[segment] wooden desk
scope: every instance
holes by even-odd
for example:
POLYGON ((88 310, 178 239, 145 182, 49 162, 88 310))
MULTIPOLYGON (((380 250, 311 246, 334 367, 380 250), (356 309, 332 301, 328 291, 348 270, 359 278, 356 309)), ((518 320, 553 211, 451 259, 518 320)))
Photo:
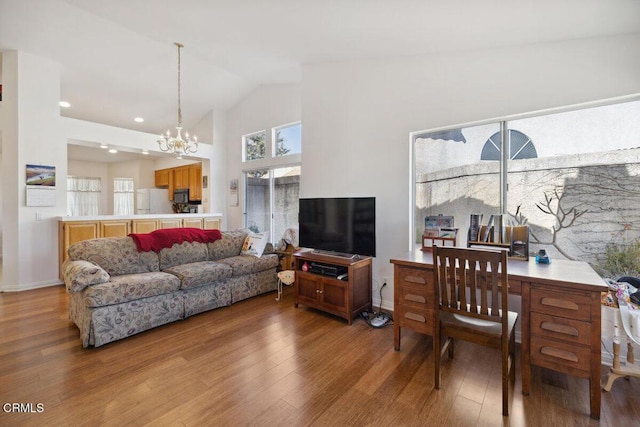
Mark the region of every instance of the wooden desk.
MULTIPOLYGON (((534 258, 528 261, 508 260, 509 293, 522 296, 521 314, 522 392, 526 395, 530 393, 532 364, 579 377, 588 378, 590 383, 590 418, 599 419, 601 396, 601 317, 600 294, 608 289, 607 285, 587 263, 567 260, 552 260, 551 264, 536 264, 534 258)), ((394 345, 396 350, 400 349, 402 327, 433 336, 435 321, 435 297, 432 253, 418 250, 406 253, 389 261, 394 264, 394 345)))

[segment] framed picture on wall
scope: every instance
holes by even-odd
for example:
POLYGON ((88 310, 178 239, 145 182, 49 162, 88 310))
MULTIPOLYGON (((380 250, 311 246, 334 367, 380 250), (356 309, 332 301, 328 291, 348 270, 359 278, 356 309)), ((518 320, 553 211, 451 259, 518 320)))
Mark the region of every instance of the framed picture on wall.
POLYGON ((56 181, 55 166, 48 166, 28 164, 26 166, 26 185, 31 185, 44 186, 55 187, 56 181))

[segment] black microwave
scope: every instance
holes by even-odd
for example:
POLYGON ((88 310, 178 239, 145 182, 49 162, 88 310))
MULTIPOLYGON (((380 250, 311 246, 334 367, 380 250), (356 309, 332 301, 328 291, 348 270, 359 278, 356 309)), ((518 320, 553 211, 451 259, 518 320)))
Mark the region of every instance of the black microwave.
POLYGON ((187 189, 177 189, 175 190, 174 191, 174 203, 188 203, 189 201, 189 190, 187 189))

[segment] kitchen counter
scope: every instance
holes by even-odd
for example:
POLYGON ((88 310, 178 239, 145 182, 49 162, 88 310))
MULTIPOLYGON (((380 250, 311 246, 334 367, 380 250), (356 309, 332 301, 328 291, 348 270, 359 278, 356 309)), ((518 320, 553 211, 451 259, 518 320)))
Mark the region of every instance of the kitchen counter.
POLYGON ((133 215, 107 215, 85 216, 65 216, 55 218, 59 221, 64 221, 68 222, 75 221, 104 221, 117 220, 158 219, 199 218, 222 217, 222 213, 183 213, 181 214, 155 214, 133 215))

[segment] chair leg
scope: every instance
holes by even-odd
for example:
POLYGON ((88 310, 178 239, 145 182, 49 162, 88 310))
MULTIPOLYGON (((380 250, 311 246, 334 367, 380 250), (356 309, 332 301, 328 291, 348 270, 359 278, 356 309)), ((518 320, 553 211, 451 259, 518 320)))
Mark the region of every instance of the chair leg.
POLYGON ((509 414, 508 406, 509 398, 509 382, 508 375, 505 374, 503 377, 502 394, 502 410, 503 416, 508 416, 509 414))
POLYGON ((508 342, 505 342, 503 336, 503 342, 501 350, 502 355, 501 359, 502 373, 502 412, 503 416, 508 416, 509 389, 510 373, 509 374, 510 356, 510 350, 509 352, 510 344, 510 338, 508 342))
POLYGON ((441 377, 440 370, 441 357, 440 342, 440 334, 437 330, 434 334, 432 341, 433 343, 434 365, 434 387, 436 390, 440 389, 440 381, 441 377))
POLYGON ((510 348, 509 350, 511 363, 510 370, 510 377, 511 381, 515 383, 516 360, 515 351, 515 333, 512 333, 510 339, 510 348))

